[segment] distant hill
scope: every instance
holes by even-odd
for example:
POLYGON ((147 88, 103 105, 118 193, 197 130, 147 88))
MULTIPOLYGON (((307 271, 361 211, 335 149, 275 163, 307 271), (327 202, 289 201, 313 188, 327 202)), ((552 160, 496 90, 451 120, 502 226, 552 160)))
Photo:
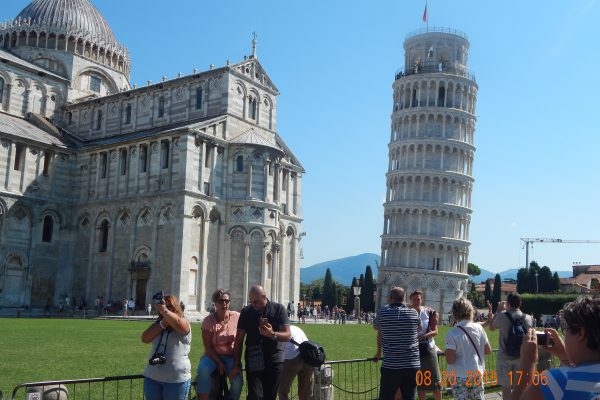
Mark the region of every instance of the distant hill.
MULTIPOLYGON (((300 269, 300 279, 302 283, 309 283, 320 278, 324 278, 327 267, 331 270, 334 280, 346 286, 350 285, 353 277, 358 277, 364 272, 367 265, 371 266, 375 279, 377 276, 377 265, 375 261, 380 262, 380 256, 374 253, 366 253, 334 260, 327 261, 300 269)), ((493 279, 496 273, 481 268, 481 275, 470 278, 473 282, 478 283, 484 282, 488 279, 493 279)), ((518 268, 512 268, 499 272, 502 280, 511 279, 517 279, 518 268)), ((572 271, 551 271, 557 272, 560 278, 565 278, 572 277, 572 271)))
MULTIPOLYGON (((476 283, 480 283, 484 282, 488 279, 492 279, 495 278, 496 273, 483 269, 481 269, 481 274, 478 276, 472 277, 471 280, 476 283)), ((502 280, 511 279, 517 280, 518 268, 512 268, 504 271, 498 272, 500 275, 502 280)), ((572 277, 572 271, 552 271, 552 273, 557 272, 560 278, 565 278, 572 277)))
POLYGON ((327 268, 330 269, 334 280, 344 285, 349 286, 352 282, 353 277, 358 277, 365 272, 366 265, 370 265, 375 279, 377 276, 377 265, 375 261, 380 262, 380 256, 373 253, 362 254, 324 262, 300 269, 300 279, 302 283, 309 283, 320 278, 324 278, 327 268))

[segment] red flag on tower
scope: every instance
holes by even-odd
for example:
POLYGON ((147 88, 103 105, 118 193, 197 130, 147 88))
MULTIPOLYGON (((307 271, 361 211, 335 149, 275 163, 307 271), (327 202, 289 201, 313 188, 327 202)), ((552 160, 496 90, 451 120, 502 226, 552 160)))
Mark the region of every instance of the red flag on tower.
POLYGON ((428 22, 428 16, 427 7, 427 3, 426 3, 422 19, 424 23, 428 22))

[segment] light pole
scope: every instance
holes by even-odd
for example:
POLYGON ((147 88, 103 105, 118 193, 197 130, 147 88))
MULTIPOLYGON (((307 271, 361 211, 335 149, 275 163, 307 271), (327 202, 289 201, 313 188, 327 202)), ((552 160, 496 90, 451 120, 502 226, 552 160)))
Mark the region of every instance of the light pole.
POLYGON ((536 294, 539 293, 538 282, 538 278, 539 274, 537 270, 535 273, 536 281, 536 294))
POLYGON ((354 309, 357 320, 359 324, 361 322, 360 301, 361 287, 359 286, 354 286, 353 289, 353 293, 355 297, 354 300, 354 309))

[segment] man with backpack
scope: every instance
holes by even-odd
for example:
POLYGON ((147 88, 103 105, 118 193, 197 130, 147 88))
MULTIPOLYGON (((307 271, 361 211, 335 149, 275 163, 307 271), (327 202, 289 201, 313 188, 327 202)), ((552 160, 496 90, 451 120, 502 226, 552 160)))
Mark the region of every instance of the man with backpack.
POLYGON ((532 317, 523 313, 520 309, 521 303, 521 296, 517 293, 511 293, 507 295, 507 300, 499 302, 496 312, 490 325, 492 331, 498 329, 500 330, 499 339, 499 350, 497 358, 497 370, 498 382, 502 388, 502 396, 503 400, 511 400, 512 393, 516 387, 519 374, 520 350, 523 339, 529 330, 533 326, 532 317))

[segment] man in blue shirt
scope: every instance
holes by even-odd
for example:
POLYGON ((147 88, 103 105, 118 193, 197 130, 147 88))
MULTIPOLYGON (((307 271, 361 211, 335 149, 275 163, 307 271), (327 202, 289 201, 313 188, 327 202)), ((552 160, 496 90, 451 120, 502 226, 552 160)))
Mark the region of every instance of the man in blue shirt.
POLYGON ((402 400, 414 400, 416 395, 416 374, 420 367, 417 331, 421 322, 416 310, 410 308, 403 304, 405 296, 404 290, 399 287, 392 287, 389 294, 389 304, 380 309, 373 325, 377 331, 377 351, 374 358, 379 359, 383 350, 384 357, 382 361, 379 400, 393 400, 397 391, 401 390, 402 400))

